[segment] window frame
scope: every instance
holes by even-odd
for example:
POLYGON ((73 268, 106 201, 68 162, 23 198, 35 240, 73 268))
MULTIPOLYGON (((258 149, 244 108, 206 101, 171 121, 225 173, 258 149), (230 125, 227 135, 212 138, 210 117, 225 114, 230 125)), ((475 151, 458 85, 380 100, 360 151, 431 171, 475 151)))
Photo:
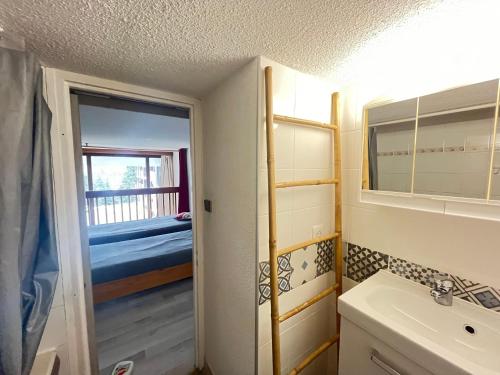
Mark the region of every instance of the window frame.
POLYGON ((93 191, 92 159, 92 156, 122 157, 132 157, 143 158, 145 159, 146 177, 146 188, 151 188, 151 182, 150 159, 153 158, 162 158, 160 156, 173 155, 174 150, 155 150, 137 149, 102 147, 96 147, 82 146, 82 154, 86 159, 87 177, 88 191, 93 191))

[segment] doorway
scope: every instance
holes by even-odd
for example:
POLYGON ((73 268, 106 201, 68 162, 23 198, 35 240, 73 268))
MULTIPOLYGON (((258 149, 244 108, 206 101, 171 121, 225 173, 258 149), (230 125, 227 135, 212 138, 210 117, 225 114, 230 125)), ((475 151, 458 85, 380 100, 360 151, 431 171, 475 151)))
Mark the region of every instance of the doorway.
POLYGON ((91 282, 93 308, 90 308, 94 323, 90 350, 97 358, 99 374, 111 374, 117 363, 128 360, 134 362, 134 374, 189 374, 195 366, 195 329, 196 325, 193 286, 193 254, 192 197, 190 111, 182 107, 163 105, 79 90, 71 90, 71 104, 77 185, 84 271, 91 282))

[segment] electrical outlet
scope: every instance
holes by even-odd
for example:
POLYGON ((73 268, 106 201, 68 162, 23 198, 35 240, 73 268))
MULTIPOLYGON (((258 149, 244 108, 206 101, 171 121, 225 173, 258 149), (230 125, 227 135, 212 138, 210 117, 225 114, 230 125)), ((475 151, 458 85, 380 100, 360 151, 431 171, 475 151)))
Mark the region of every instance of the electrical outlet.
POLYGON ((317 238, 322 236, 323 234, 323 224, 319 224, 317 225, 313 225, 312 230, 312 238, 317 238))

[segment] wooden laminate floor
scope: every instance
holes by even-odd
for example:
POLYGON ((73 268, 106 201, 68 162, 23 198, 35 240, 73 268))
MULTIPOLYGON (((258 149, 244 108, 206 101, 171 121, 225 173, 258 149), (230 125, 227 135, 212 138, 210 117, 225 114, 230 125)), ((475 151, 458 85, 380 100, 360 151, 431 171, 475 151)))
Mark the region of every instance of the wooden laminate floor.
POLYGON ((134 360, 134 375, 186 375, 192 372, 194 365, 194 333, 193 290, 192 279, 187 279, 154 289, 100 304, 95 307, 95 315, 96 337, 99 360, 100 375, 110 375, 115 364, 122 360, 134 360))

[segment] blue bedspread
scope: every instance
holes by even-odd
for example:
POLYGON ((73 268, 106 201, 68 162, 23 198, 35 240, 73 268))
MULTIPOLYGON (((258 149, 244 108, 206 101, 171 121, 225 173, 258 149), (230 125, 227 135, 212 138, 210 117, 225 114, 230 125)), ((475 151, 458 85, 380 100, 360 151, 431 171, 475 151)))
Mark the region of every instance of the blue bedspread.
POLYGON ((88 227, 89 245, 96 245, 129 240, 147 237, 187 230, 192 228, 191 221, 177 221, 174 216, 165 216, 149 219, 109 224, 94 225, 88 227))
POLYGON ((183 231, 113 243, 90 246, 92 282, 96 284, 119 279, 181 264, 191 262, 192 260, 192 229, 183 231))

